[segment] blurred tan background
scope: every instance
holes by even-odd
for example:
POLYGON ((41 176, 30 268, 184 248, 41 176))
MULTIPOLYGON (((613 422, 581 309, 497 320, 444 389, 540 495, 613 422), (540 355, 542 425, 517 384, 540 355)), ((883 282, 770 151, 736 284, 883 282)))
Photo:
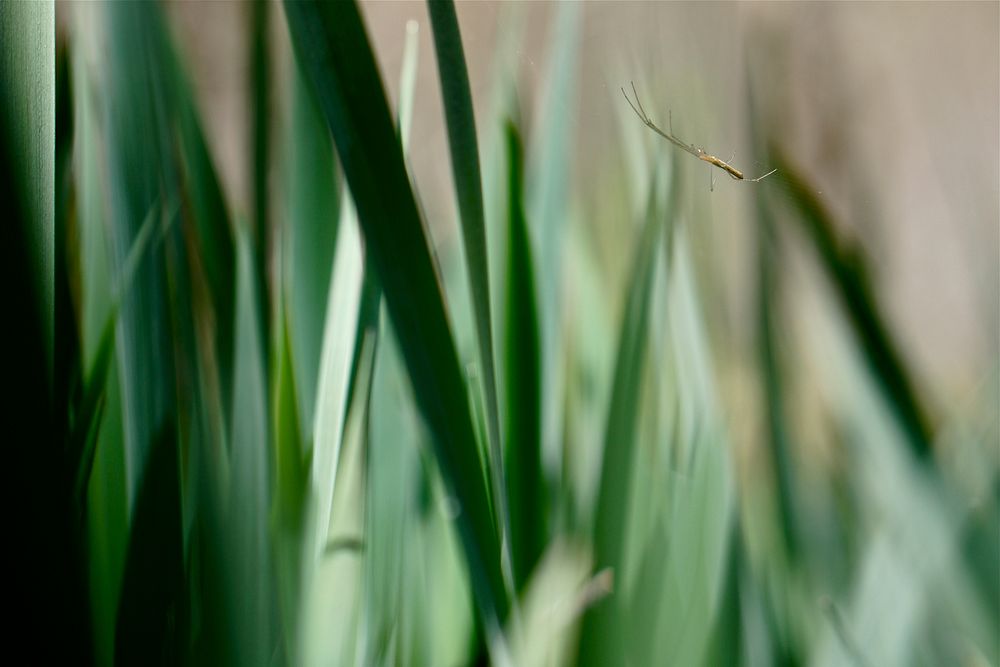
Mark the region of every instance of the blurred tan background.
MULTIPOLYGON (((863 243, 873 264, 880 298, 921 382, 934 388, 933 405, 955 411, 997 368, 1000 332, 1000 3, 736 3, 586 2, 577 7, 580 30, 576 93, 566 104, 575 139, 571 198, 586 205, 594 192, 617 187, 624 178, 621 125, 635 120, 618 90, 633 78, 651 115, 665 124, 669 106, 678 135, 725 158, 735 151, 734 164, 753 174, 767 170, 751 160, 747 99, 748 71, 759 107, 780 116, 783 142, 820 188, 820 195, 863 243)), ((192 78, 208 137, 230 201, 238 212, 251 210, 248 62, 249 5, 235 2, 168 2, 172 26, 192 78)), ((500 119, 492 116, 499 42, 513 39, 519 103, 529 141, 546 96, 549 55, 560 6, 554 3, 459 2, 457 11, 465 45, 480 137, 495 132, 500 119)), ((448 236, 455 215, 446 140, 430 27, 424 2, 366 2, 362 7, 390 96, 396 99, 406 22, 419 23, 420 45, 411 162, 428 218, 448 236)), ((693 170, 685 194, 710 215, 710 229, 704 231, 723 275, 718 318, 739 329, 749 313, 744 286, 752 207, 745 185, 721 179, 710 193, 708 174, 693 170)), ((282 111, 289 64, 287 29, 279 2, 272 5, 275 142, 280 157, 282 111)), ((600 211, 576 211, 599 236, 629 242, 600 211)), ((63 27, 87 10, 64 2, 57 13, 63 27)))

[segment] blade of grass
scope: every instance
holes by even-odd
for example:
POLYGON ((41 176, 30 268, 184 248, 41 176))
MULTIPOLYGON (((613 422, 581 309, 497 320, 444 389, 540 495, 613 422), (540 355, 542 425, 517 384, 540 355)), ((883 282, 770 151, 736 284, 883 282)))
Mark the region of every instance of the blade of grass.
MULTIPOLYGON (((337 461, 336 480, 328 521, 329 532, 321 532, 322 550, 307 572, 308 601, 310 612, 306 621, 306 641, 301 650, 307 664, 357 665, 362 662, 369 630, 364 610, 365 562, 373 556, 365 528, 367 482, 366 469, 372 380, 377 343, 378 300, 372 277, 367 274, 362 316, 358 319, 348 397, 349 403, 342 427, 342 449, 337 461)), ((342 227, 345 241, 351 225, 346 219, 342 227)))
POLYGON ((182 536, 178 441, 170 426, 154 439, 134 508, 116 623, 115 664, 140 664, 152 659, 176 665, 185 657, 183 653, 188 620, 185 616, 187 606, 185 601, 183 540, 182 536))
MULTIPOLYGON (((594 526, 595 568, 612 567, 616 580, 622 577, 624 533, 627 506, 626 501, 633 466, 639 397, 645 362, 649 312, 649 299, 659 244, 657 240, 663 229, 667 214, 657 205, 659 173, 657 169, 651 178, 643 229, 635 247, 624 310, 621 321, 612 390, 605 431, 604 447, 594 526)), ((623 654, 622 638, 616 626, 620 600, 614 596, 592 608, 585 618, 582 634, 581 659, 586 664, 610 664, 623 654)))
POLYGON ((523 153, 519 133, 511 121, 506 124, 509 170, 508 229, 508 251, 505 325, 506 457, 506 478, 510 515, 512 562, 517 590, 523 590, 542 553, 547 539, 547 511, 541 453, 541 417, 539 328, 533 258, 523 199, 523 153))
POLYGON ((74 397, 74 403, 65 407, 72 413, 67 434, 67 450, 68 466, 74 481, 73 492, 75 501, 82 512, 85 506, 85 495, 89 482, 103 410, 108 373, 111 365, 121 302, 132 286, 136 271, 147 252, 155 248, 154 229, 160 208, 155 205, 144 220, 125 261, 120 283, 114 293, 112 302, 107 315, 93 364, 82 380, 79 396, 74 397))
POLYGON ((287 201, 288 221, 285 228, 286 266, 284 270, 290 333, 303 439, 308 443, 313 437, 314 414, 327 303, 341 208, 337 162, 328 127, 308 89, 308 84, 298 63, 293 59, 291 66, 291 120, 289 124, 287 201))
POLYGON ((551 462, 558 461, 562 426, 562 412, 566 379, 562 374, 558 348, 561 335, 563 272, 562 258, 570 209, 568 192, 574 163, 574 144, 573 140, 578 72, 581 60, 579 54, 582 7, 577 3, 563 3, 558 6, 558 16, 554 23, 549 61, 545 75, 546 88, 539 128, 539 142, 528 156, 526 204, 538 244, 539 267, 544 269, 539 277, 542 353, 543 443, 546 459, 551 462))
POLYGON ((362 286, 362 253, 361 240, 353 205, 349 197, 345 196, 339 234, 331 279, 315 412, 316 417, 312 462, 312 485, 316 503, 314 531, 315 535, 314 553, 309 558, 317 558, 325 547, 341 453, 346 415, 351 403, 350 385, 352 365, 357 344, 357 328, 362 286))
MULTIPOLYGON (((73 142, 74 123, 71 76, 71 67, 66 40, 62 37, 57 45, 55 75, 55 104, 56 108, 54 178, 54 336, 53 340, 54 350, 53 400, 55 406, 69 406, 78 399, 82 389, 82 347, 75 309, 74 288, 79 285, 79 265, 76 241, 77 235, 75 214, 70 216, 70 206, 74 207, 75 189, 70 174, 71 146, 73 142)), ((71 429, 71 411, 57 408, 56 418, 60 421, 60 437, 67 437, 71 429)))
POLYGON ((16 165, 20 173, 11 176, 21 200, 25 219, 35 221, 23 230, 26 235, 24 251, 31 270, 30 277, 37 285, 46 355, 46 377, 51 381, 54 332, 54 264, 55 120, 55 57, 54 2, 5 3, 0 13, 0 40, 4 45, 0 66, 0 83, 6 110, 1 128, 11 168, 16 165))
POLYGON ((186 79, 180 59, 174 54, 169 42, 165 41, 161 50, 163 63, 159 66, 169 77, 168 82, 176 108, 171 112, 177 115, 177 141, 180 146, 181 200, 185 206, 185 225, 193 224, 195 233, 190 236, 192 242, 185 246, 188 255, 186 264, 198 265, 192 272, 204 274, 191 279, 207 284, 207 305, 212 311, 210 335, 213 343, 210 363, 203 363, 200 372, 208 375, 210 385, 218 387, 221 414, 229 415, 231 404, 234 350, 234 326, 236 295, 236 246, 234 228, 201 126, 190 85, 186 79))
MULTIPOLYGON (((158 8, 126 4, 115 4, 104 7, 109 38, 108 92, 105 99, 110 208, 110 251, 113 280, 120 283, 129 252, 140 229, 140 223, 161 194, 161 179, 171 178, 170 192, 176 192, 176 170, 170 168, 171 145, 163 119, 169 116, 161 84, 163 73, 160 46, 164 35, 158 8), (149 89, 161 90, 161 95, 149 95, 149 89)), ((129 506, 134 504, 149 445, 173 414, 175 403, 175 347, 171 337, 165 252, 155 252, 144 258, 136 271, 135 289, 128 292, 122 302, 116 346, 122 391, 126 471, 129 506)))
POLYGON ((256 310, 260 302, 255 293, 257 287, 255 257, 251 239, 244 233, 238 242, 237 312, 233 388, 231 467, 232 480, 228 524, 231 531, 229 548, 231 588, 234 657, 240 665, 268 665, 275 650, 275 624, 271 612, 274 594, 272 576, 271 551, 267 518, 270 503, 267 435, 268 422, 265 355, 258 325, 260 318, 256 310))
POLYGON ((407 22, 399 84, 400 88, 397 115, 398 131, 405 160, 409 158, 409 141, 411 134, 412 120, 416 86, 419 52, 419 24, 412 19, 407 22))
POLYGON ((279 601, 286 657, 293 663, 299 659, 295 640, 298 625, 301 590, 301 568, 305 505, 307 499, 310 461, 307 457, 299 419, 291 341, 288 332, 288 314, 283 305, 279 303, 280 327, 276 333, 277 361, 275 365, 271 405, 272 409, 274 491, 271 512, 271 529, 274 549, 279 601))
POLYGON ((20 611, 11 626, 11 648, 26 651, 41 662, 64 663, 91 660, 90 632, 80 535, 72 523, 71 479, 63 468, 60 435, 54 426, 57 415, 53 413, 54 274, 55 100, 55 10, 53 2, 0 4, 0 153, 0 201, 4 202, 4 221, 0 235, 0 273, 5 321, 11 382, 0 413, 10 434, 3 484, 11 510, 7 528, 12 584, 8 602, 20 611), (55 631, 61 641, 51 641, 55 631))
POLYGON ((384 290, 387 307, 396 330, 421 412, 434 436, 435 452, 446 481, 462 508, 458 520, 463 547, 481 612, 488 618, 506 616, 508 600, 500 568, 500 546, 492 516, 489 491, 480 466, 468 399, 424 229, 409 182, 383 89, 357 5, 353 2, 329 3, 311 2, 285 2, 285 10, 299 61, 305 70, 332 132, 358 211, 367 250, 384 290))
MULTIPOLYGON (((418 526, 420 519, 416 506, 417 475, 419 471, 419 424, 413 407, 399 350, 387 318, 383 318, 375 364, 372 392, 372 416, 369 429, 368 485, 366 503, 366 544, 370 547, 366 566, 369 588, 371 635, 376 647, 387 651, 387 645, 393 638, 395 655, 376 656, 378 664, 386 664, 394 659, 401 661, 418 653, 412 626, 420 619, 414 615, 414 589, 423 583, 423 577, 415 560, 420 549, 418 526)), ((429 656, 424 655, 422 661, 427 662, 429 656)))
POLYGON ((87 479, 86 515, 90 602, 94 658, 96 665, 113 664, 115 623, 127 545, 126 493, 120 393, 113 338, 106 335, 114 298, 108 259, 108 245, 104 226, 107 219, 103 165, 99 159, 100 129, 94 103, 92 84, 86 65, 85 47, 90 35, 76 38, 72 63, 73 74, 75 143, 71 172, 75 181, 77 252, 79 256, 79 312, 84 382, 95 389, 100 387, 101 403, 97 442, 83 450, 93 449, 92 469, 84 475, 87 479), (98 378, 106 354, 108 358, 105 379, 98 378))
POLYGON ((792 163, 780 148, 774 147, 770 152, 776 157, 774 162, 788 187, 781 190, 798 213, 804 231, 837 293, 872 374, 879 385, 909 443, 911 451, 919 460, 929 461, 932 456, 933 428, 925 408, 921 403, 913 381, 898 346, 887 326, 864 277, 866 272, 859 270, 860 254, 838 237, 833 218, 797 166, 792 163))
POLYGON ((252 121, 251 127, 253 152, 252 169, 253 197, 253 240, 259 309, 265 351, 271 349, 270 340, 271 297, 268 276, 270 243, 268 170, 270 165, 270 105, 269 10, 271 3, 266 0, 253 0, 250 9, 250 78, 252 121))
POLYGON ((470 292, 473 306, 481 370, 481 388, 485 402, 491 481, 498 527, 502 540, 509 529, 506 511, 503 457, 492 334, 488 260, 478 146, 472 99, 461 36, 454 4, 451 0, 428 0, 428 7, 434 34, 434 41, 443 103, 447 124, 453 176, 458 201, 470 292))
POLYGON ((785 409, 781 358, 775 329, 780 312, 774 300, 780 300, 780 278, 775 275, 780 269, 781 258, 773 222, 761 195, 757 198, 758 240, 758 283, 757 287, 758 329, 757 333, 768 431, 766 440, 771 458, 771 469, 774 476, 780 526, 784 546, 790 563, 794 563, 798 555, 795 509, 794 474, 785 409))

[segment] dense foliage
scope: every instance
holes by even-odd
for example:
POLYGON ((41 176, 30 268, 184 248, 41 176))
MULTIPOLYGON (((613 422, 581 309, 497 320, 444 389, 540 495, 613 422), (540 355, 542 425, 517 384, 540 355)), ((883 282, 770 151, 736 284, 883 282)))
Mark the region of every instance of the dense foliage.
MULTIPOLYGON (((724 400, 732 359, 719 359, 692 240, 700 209, 686 205, 691 160, 650 134, 621 102, 623 143, 641 148, 601 165, 635 175, 618 201, 634 203, 611 220, 570 187, 572 125, 554 102, 526 140, 512 76, 499 69, 496 102, 477 129, 458 18, 450 0, 429 0, 458 214, 459 252, 441 251, 407 160, 417 57, 431 53, 409 30, 397 109, 391 105, 361 11, 353 1, 290 0, 249 6, 253 187, 251 211, 235 210, 220 184, 186 68, 158 3, 116 2, 92 8, 102 29, 56 36, 52 2, 0 4, 0 180, 7 212, 0 260, 14 368, 5 407, 11 456, 6 466, 17 644, 47 663, 531 665, 997 664, 1000 659, 1000 469, 995 412, 955 423, 929 406, 883 312, 863 253, 783 146, 765 108, 748 95, 760 162, 779 170, 761 183, 740 184, 756 220, 748 253, 756 280, 749 367, 759 401, 741 414, 724 400), (792 344, 789 253, 807 255, 817 283, 804 367, 792 344), (803 454, 795 393, 804 385, 822 387, 818 423, 832 445, 824 454, 803 454), (629 247, 620 278, 609 281, 585 222, 614 225, 629 247), (295 58, 286 72, 269 61, 276 24, 289 35, 295 58), (738 465, 733 432, 760 429, 753 465, 738 465), (287 123, 272 119, 277 77, 287 78, 287 123), (108 67, 96 72, 83 53, 99 43, 108 67)), ((577 86, 581 9, 559 6, 548 84, 558 102, 577 86)), ((983 395, 996 396, 996 370, 983 395)))

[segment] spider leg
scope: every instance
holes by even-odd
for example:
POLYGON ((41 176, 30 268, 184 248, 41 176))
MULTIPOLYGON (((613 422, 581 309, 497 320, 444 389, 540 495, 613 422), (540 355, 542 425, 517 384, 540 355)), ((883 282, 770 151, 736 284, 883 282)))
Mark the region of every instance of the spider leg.
POLYGON ((763 180, 773 174, 778 170, 775 168, 763 175, 756 178, 750 179, 745 179, 751 182, 759 182, 763 180))
POLYGON ((642 113, 642 117, 647 123, 651 122, 649 118, 641 104, 636 89, 634 85, 634 81, 630 81, 631 86, 634 94, 636 103, 642 113))
POLYGON ((628 103, 633 110, 636 114, 638 116, 645 122, 645 119, 636 107, 632 102, 623 88, 621 88, 622 93, 628 103))

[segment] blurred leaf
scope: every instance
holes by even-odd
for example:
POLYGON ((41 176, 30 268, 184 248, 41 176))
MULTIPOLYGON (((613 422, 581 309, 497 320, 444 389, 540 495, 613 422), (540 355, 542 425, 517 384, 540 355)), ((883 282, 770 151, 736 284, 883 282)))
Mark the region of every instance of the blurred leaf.
MULTIPOLYGON (((105 102, 110 214, 109 231, 113 280, 121 284, 129 250, 140 231, 140 223, 161 197, 161 178, 176 177, 176 171, 170 168, 171 147, 165 122, 169 115, 164 98, 147 94, 163 77, 162 52, 163 27, 158 7, 122 3, 103 6, 107 19, 109 68, 106 72, 108 87, 105 102)), ((135 289, 129 290, 122 301, 116 345, 120 377, 125 437, 126 482, 130 508, 135 501, 150 444, 169 420, 175 404, 174 359, 175 345, 171 338, 165 252, 155 252, 143 258, 135 273, 135 289)))
MULTIPOLYGON (((365 639, 367 628, 364 616, 364 562, 372 557, 365 530, 366 495, 368 483, 366 472, 372 378, 377 344, 378 292, 369 276, 366 282, 364 303, 352 349, 355 362, 351 368, 350 389, 347 393, 348 403, 342 426, 342 448, 337 459, 336 480, 329 510, 326 514, 329 531, 319 532, 316 537, 320 550, 307 570, 308 610, 306 642, 302 650, 306 664, 356 665, 364 662, 365 639)), ((344 219, 341 244, 357 239, 356 223, 344 219)), ((335 269, 335 281, 339 270, 335 269)))
POLYGON ((340 460, 346 417, 351 404, 350 386, 352 366, 358 341, 357 328, 362 287, 363 269, 361 240, 356 217, 350 197, 342 198, 344 212, 341 217, 340 230, 330 287, 319 377, 312 462, 312 492, 315 498, 314 553, 307 556, 314 559, 323 550, 328 538, 327 534, 340 460))
MULTIPOLYGON (((658 573, 658 581, 636 582, 634 589, 638 592, 643 585, 657 586, 659 592, 657 630, 653 633, 651 655, 669 664, 701 664, 710 648, 713 629, 717 626, 721 605, 727 602, 723 596, 730 551, 732 497, 727 442, 717 434, 718 425, 707 424, 692 448, 692 459, 686 471, 668 475, 669 503, 662 503, 669 509, 664 518, 669 528, 668 555, 658 573)), ((650 611, 634 607, 633 612, 640 616, 650 611)))
POLYGON ((9 188, 10 202, 15 195, 21 203, 24 223, 24 246, 18 251, 26 253, 25 261, 30 272, 23 275, 35 284, 38 314, 40 319, 47 381, 52 381, 54 321, 54 217, 56 113, 55 66, 54 2, 33 3, 5 3, 0 11, 0 41, 4 46, 0 69, 0 85, 5 107, 0 131, 3 135, 4 157, 11 172, 5 188, 9 188))
POLYGON ((74 290, 79 284, 76 219, 74 199, 74 184, 70 177, 70 161, 74 127, 71 76, 68 49, 65 39, 60 39, 57 45, 55 75, 55 104, 56 110, 55 131, 54 192, 54 327, 54 351, 53 398, 62 437, 67 437, 71 427, 71 403, 77 401, 82 389, 82 347, 74 303, 74 290))
POLYGON ((578 3, 559 3, 550 38, 549 60, 545 74, 537 141, 529 147, 526 174, 526 206, 537 243, 538 266, 542 269, 538 276, 542 353, 543 446, 547 456, 557 457, 562 431, 562 409, 566 382, 559 359, 559 349, 562 332, 563 251, 571 205, 569 196, 575 161, 578 157, 574 140, 575 120, 579 108, 577 96, 578 73, 582 60, 580 53, 583 6, 578 3))
MULTIPOLYGON (((657 241, 667 217, 657 203, 659 173, 655 172, 651 178, 643 229, 634 251, 624 310, 621 321, 611 398, 606 424, 602 470, 596 507, 594 533, 595 567, 612 567, 616 581, 621 581, 627 504, 634 458, 639 398, 647 348, 649 301, 657 251, 660 247, 657 241)), ((587 616, 582 633, 581 659, 589 664, 604 664, 621 654, 619 630, 615 629, 616 608, 621 606, 616 595, 596 606, 587 616)))
POLYGON ((508 251, 505 324, 506 456, 506 475, 508 499, 510 506, 511 543, 515 579, 519 590, 525 586, 544 549, 547 539, 547 507, 541 453, 541 418, 539 326, 535 291, 534 264, 523 199, 523 154, 519 134, 511 121, 506 126, 508 145, 509 178, 508 223, 508 251))
POLYGON ((272 3, 267 0, 253 0, 250 10, 250 65, 252 122, 251 126, 253 154, 252 167, 253 199, 253 244, 255 264, 254 274, 257 281, 258 310, 263 336, 264 350, 271 350, 270 320, 272 316, 269 274, 269 263, 270 239, 268 174, 270 163, 270 127, 271 123, 270 100, 270 56, 269 9, 272 3))
POLYGON ((132 286, 136 271, 148 250, 157 246, 153 240, 155 223, 158 219, 159 207, 155 205, 142 224, 125 261, 120 281, 113 295, 113 300, 108 312, 92 368, 83 380, 77 396, 73 396, 73 403, 64 407, 70 414, 66 444, 67 448, 68 468, 74 479, 74 502, 83 510, 102 417, 108 374, 112 361, 121 300, 132 286))
POLYGON ((285 9, 299 61, 305 68, 332 132, 358 212, 368 254, 382 285, 388 310, 399 339, 418 405, 434 437, 435 453, 447 484, 456 495, 461 511, 458 521, 463 546, 481 611, 487 616, 505 617, 509 603, 500 570, 500 542, 492 518, 489 490, 480 465, 468 399, 424 229, 409 182, 375 62, 357 6, 353 2, 329 3, 310 2, 285 2, 285 9))
POLYGON ((112 665, 114 660, 116 619, 129 540, 129 529, 125 480, 124 441, 122 425, 122 414, 117 365, 112 354, 105 384, 97 442, 94 446, 93 460, 86 503, 86 519, 89 573, 90 608, 93 622, 95 664, 112 665))
POLYGON ((365 535, 369 553, 366 563, 369 591, 372 653, 385 652, 377 662, 382 665, 393 661, 404 662, 409 657, 416 664, 428 664, 430 656, 420 652, 418 645, 426 628, 419 628, 426 611, 420 603, 427 593, 415 594, 425 583, 420 567, 419 514, 416 507, 419 464, 420 428, 399 350, 387 318, 382 318, 374 371, 368 441, 365 535), (418 607, 406 604, 412 599, 418 607))
POLYGON ((757 336, 768 432, 765 440, 771 459, 771 470, 774 477, 779 523, 789 565, 794 565, 799 555, 796 516, 796 500, 793 483, 795 474, 785 405, 783 383, 787 372, 781 368, 782 350, 780 332, 781 264, 783 260, 775 233, 773 221, 761 195, 757 198, 758 256, 757 289, 758 327, 757 336))
MULTIPOLYGON (((642 552, 642 557, 635 576, 634 593, 631 601, 634 623, 626 626, 628 631, 626 647, 629 655, 636 664, 652 664, 655 660, 655 651, 660 620, 663 613, 663 605, 673 603, 664 593, 665 565, 669 560, 671 536, 664 517, 656 512, 652 532, 642 552)), ((620 589, 622 585, 620 578, 617 584, 620 589)))
POLYGON ((211 378, 208 382, 219 385, 221 412, 228 415, 231 403, 234 351, 234 310, 236 302, 236 251, 233 227, 221 187, 199 121, 191 90, 182 70, 180 61, 174 57, 168 42, 163 48, 163 73, 172 76, 169 80, 176 109, 179 136, 175 139, 181 146, 180 164, 183 193, 179 193, 179 200, 185 205, 185 236, 189 239, 185 263, 193 267, 189 270, 195 274, 201 273, 207 286, 207 302, 213 314, 210 320, 213 345, 210 357, 202 355, 206 362, 200 371, 211 378), (188 237, 187 226, 193 221, 196 234, 188 237))
POLYGON ((336 158, 328 127, 309 90, 298 63, 293 60, 291 67, 291 117, 289 125, 287 195, 288 219, 286 226, 286 266, 285 273, 287 306, 302 433, 305 442, 310 442, 313 436, 314 414, 327 303, 341 208, 336 158))
POLYGON ((108 16, 109 54, 107 117, 112 264, 120 273, 124 256, 138 230, 137 223, 156 199, 179 202, 182 223, 167 234, 162 253, 153 253, 138 270, 135 290, 124 299, 118 345, 123 390, 130 495, 134 495, 135 471, 142 461, 149 435, 178 411, 180 438, 190 434, 189 426, 217 441, 223 436, 210 423, 225 424, 230 405, 230 385, 233 375, 234 248, 228 214, 208 152, 188 86, 172 48, 159 6, 115 4, 101 7, 108 16))
POLYGON ((254 254, 250 239, 242 234, 238 247, 237 312, 233 388, 231 470, 232 478, 228 525, 232 540, 228 554, 230 558, 230 589, 232 612, 234 657, 240 665, 268 665, 275 650, 275 620, 272 616, 274 588, 268 524, 269 490, 267 400, 265 373, 265 357, 258 324, 254 254))
POLYGON ((741 584, 743 574, 745 554, 739 520, 733 522, 728 542, 728 551, 719 605, 716 613, 712 635, 708 642, 708 651, 704 661, 705 667, 725 667, 745 664, 743 644, 743 630, 741 584))
MULTIPOLYGON (((96 665, 113 664, 117 607, 128 542, 127 507, 120 390, 115 357, 116 305, 109 267, 104 169, 99 157, 100 130, 95 105, 93 82, 89 76, 85 56, 85 38, 77 37, 71 64, 73 70, 74 142, 70 174, 74 181, 76 224, 76 252, 78 256, 78 310, 82 352, 81 366, 85 385, 81 406, 76 409, 73 447, 85 453, 76 470, 77 491, 88 495, 77 502, 85 506, 88 556, 90 608, 93 630, 94 658, 96 665), (87 440, 96 429, 95 442, 87 440)), ((145 223, 152 227, 156 216, 149 216, 145 223)))
POLYGON ((432 23, 442 98, 447 124, 453 176, 459 207, 470 292, 473 305, 488 435, 489 469, 500 530, 506 531, 504 473, 492 332, 488 262, 479 157, 474 113, 467 69, 454 3, 450 0, 429 0, 428 7, 432 23))
POLYGON ((59 425, 64 423, 66 405, 54 405, 55 237, 56 82, 55 55, 55 8, 52 2, 0 3, 0 141, 0 198, 5 208, 0 238, 0 273, 4 287, 5 342, 10 353, 7 371, 13 380, 3 402, 3 420, 9 435, 2 483, 11 510, 6 530, 12 587, 7 601, 17 612, 10 630, 12 651, 30 652, 34 660, 55 664, 91 661, 90 622, 87 604, 83 539, 72 506, 72 478, 66 469, 59 425))
POLYGON ((995 566, 1000 560, 1000 531, 996 530, 1000 522, 1000 474, 995 474, 993 480, 979 506, 975 508, 966 519, 962 534, 962 554, 971 572, 975 574, 979 582, 979 592, 994 622, 1000 624, 1000 570, 995 566))
POLYGON ((179 466, 176 435, 168 428, 157 437, 152 445, 133 513, 127 554, 117 615, 115 655, 115 664, 178 664, 185 656, 187 624, 184 582, 184 559, 181 529, 181 508, 179 466))
POLYGON ((400 72, 400 90, 398 102, 397 116, 398 130, 403 153, 405 159, 409 159, 409 141, 411 134, 412 120, 416 87, 419 52, 419 24, 411 18, 406 25, 406 35, 404 40, 403 57, 400 72))
POLYGON ((837 237, 836 228, 832 217, 799 170, 780 149, 774 147, 775 164, 787 185, 782 191, 788 196, 789 202, 798 212, 806 235, 812 245, 823 268, 829 276, 863 352, 869 368, 906 436, 912 452, 918 459, 926 461, 932 456, 933 428, 925 410, 921 404, 909 372, 903 361, 898 345, 891 335, 861 270, 858 252, 837 237))
POLYGON ((589 579, 590 563, 587 550, 580 545, 556 540, 545 552, 525 589, 517 623, 507 630, 511 636, 512 664, 527 667, 567 664, 567 658, 572 649, 572 640, 580 618, 586 608, 608 593, 609 571, 604 571, 589 579))
POLYGON ((305 504, 307 499, 309 474, 309 461, 306 456, 299 420, 295 378, 287 322, 287 312, 279 308, 281 325, 276 337, 278 359, 276 364, 272 402, 274 491, 271 512, 277 582, 287 656, 293 658, 296 654, 294 645, 298 624, 301 567, 305 504))

